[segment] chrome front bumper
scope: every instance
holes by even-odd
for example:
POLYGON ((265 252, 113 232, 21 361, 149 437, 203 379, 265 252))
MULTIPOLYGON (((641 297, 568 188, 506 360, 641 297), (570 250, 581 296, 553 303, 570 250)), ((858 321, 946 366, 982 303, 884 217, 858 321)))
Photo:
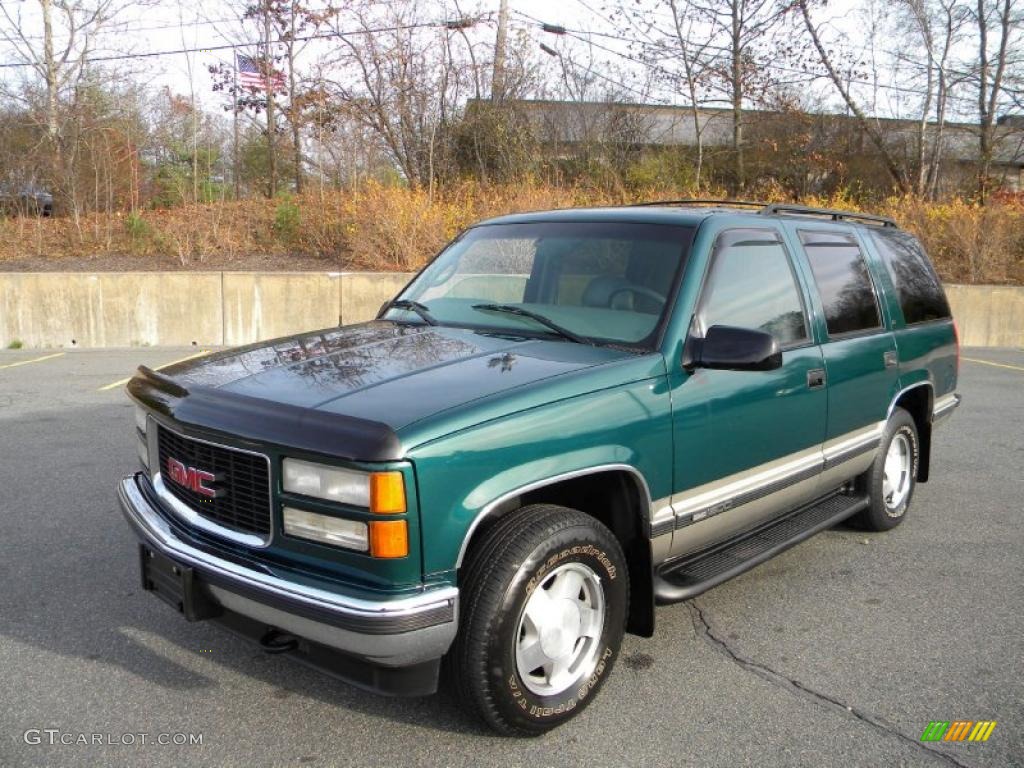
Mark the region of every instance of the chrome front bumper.
POLYGON ((388 600, 365 600, 302 584, 222 558, 193 546, 177 536, 140 484, 139 476, 130 476, 119 482, 118 495, 121 510, 144 545, 180 565, 192 569, 211 598, 228 611, 375 665, 386 667, 406 667, 439 659, 447 650, 455 636, 457 628, 458 589, 454 587, 432 589, 410 597, 388 600))

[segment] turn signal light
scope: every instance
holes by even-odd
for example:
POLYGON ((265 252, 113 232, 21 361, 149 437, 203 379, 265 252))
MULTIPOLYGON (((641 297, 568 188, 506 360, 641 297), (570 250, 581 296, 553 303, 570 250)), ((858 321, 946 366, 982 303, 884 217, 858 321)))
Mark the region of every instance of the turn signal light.
POLYGON ((373 521, 369 523, 370 531, 370 554, 376 558, 400 558, 408 556, 409 548, 407 524, 405 520, 373 521))
POLYGON ((378 514, 391 514, 404 513, 406 509, 406 499, 402 473, 395 471, 389 472, 374 472, 369 475, 370 491, 369 495, 370 501, 369 507, 371 512, 378 514))

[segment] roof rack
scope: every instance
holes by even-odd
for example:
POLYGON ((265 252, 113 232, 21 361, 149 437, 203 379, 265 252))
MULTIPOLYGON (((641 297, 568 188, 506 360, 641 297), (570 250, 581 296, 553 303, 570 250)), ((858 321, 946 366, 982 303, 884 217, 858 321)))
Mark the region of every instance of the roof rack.
POLYGON ((636 207, 699 205, 716 205, 726 207, 744 207, 757 208, 760 215, 790 215, 827 217, 834 221, 849 221, 873 224, 883 227, 899 228, 895 219, 887 217, 840 210, 781 203, 771 203, 743 200, 711 199, 677 199, 645 202, 630 204, 636 207))
POLYGON ((679 199, 675 200, 667 200, 653 201, 631 204, 638 207, 645 207, 677 205, 719 205, 729 207, 753 207, 761 209, 765 208, 768 204, 764 202, 741 200, 711 199, 679 199))
POLYGON ((787 204, 767 204, 759 211, 763 215, 787 215, 820 216, 827 217, 834 221, 849 221, 867 223, 887 227, 897 228, 898 224, 892 218, 839 210, 787 204))

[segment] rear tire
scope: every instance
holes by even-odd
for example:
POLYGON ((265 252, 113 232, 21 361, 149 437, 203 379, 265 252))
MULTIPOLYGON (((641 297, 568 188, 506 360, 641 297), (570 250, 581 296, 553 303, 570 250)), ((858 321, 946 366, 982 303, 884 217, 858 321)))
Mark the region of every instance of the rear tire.
POLYGON ((497 522, 472 549, 466 565, 460 629, 447 660, 455 692, 461 702, 496 732, 512 735, 539 735, 575 717, 594 698, 613 666, 618 655, 628 613, 628 570, 619 542, 603 524, 582 512, 552 505, 530 505, 509 514, 497 522))
POLYGON ((871 468, 864 476, 870 502, 869 507, 854 517, 851 522, 864 530, 881 531, 890 530, 902 522, 909 506, 915 489, 920 456, 920 445, 915 421, 907 411, 901 408, 895 408, 885 428, 876 458, 871 468))

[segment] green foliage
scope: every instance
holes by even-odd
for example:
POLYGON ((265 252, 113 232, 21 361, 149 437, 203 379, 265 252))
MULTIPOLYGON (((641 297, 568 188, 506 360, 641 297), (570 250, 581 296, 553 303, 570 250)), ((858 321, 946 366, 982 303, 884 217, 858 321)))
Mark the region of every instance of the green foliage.
POLYGON ((133 243, 148 237, 151 233, 151 229, 149 225, 138 212, 132 212, 126 217, 124 222, 125 230, 132 240, 133 243))
POLYGON ((537 145, 527 118, 510 105, 495 105, 488 102, 474 102, 466 110, 460 121, 453 126, 454 157, 459 173, 484 182, 510 182, 522 177, 532 166, 537 153, 537 145))
POLYGON ((156 208, 167 208, 193 201, 207 203, 222 199, 224 190, 223 184, 209 176, 208 169, 217 167, 220 162, 219 153, 215 150, 209 150, 201 147, 195 152, 195 166, 191 147, 183 144, 175 147, 168 157, 160 161, 153 170, 152 191, 150 198, 151 205, 156 208), (195 169, 197 178, 192 174, 195 169))
POLYGON ((273 232, 278 239, 287 243, 294 242, 299 233, 301 222, 300 209, 291 196, 286 194, 280 200, 275 210, 273 226, 273 232))
POLYGON ((12 350, 17 350, 23 348, 23 342, 19 340, 15 339, 10 342, 7 346, 7 349, 12 350))
POLYGON ((623 181, 628 188, 635 190, 654 188, 672 187, 682 190, 692 190, 696 187, 695 161, 686 150, 680 149, 647 152, 626 168, 623 181))

